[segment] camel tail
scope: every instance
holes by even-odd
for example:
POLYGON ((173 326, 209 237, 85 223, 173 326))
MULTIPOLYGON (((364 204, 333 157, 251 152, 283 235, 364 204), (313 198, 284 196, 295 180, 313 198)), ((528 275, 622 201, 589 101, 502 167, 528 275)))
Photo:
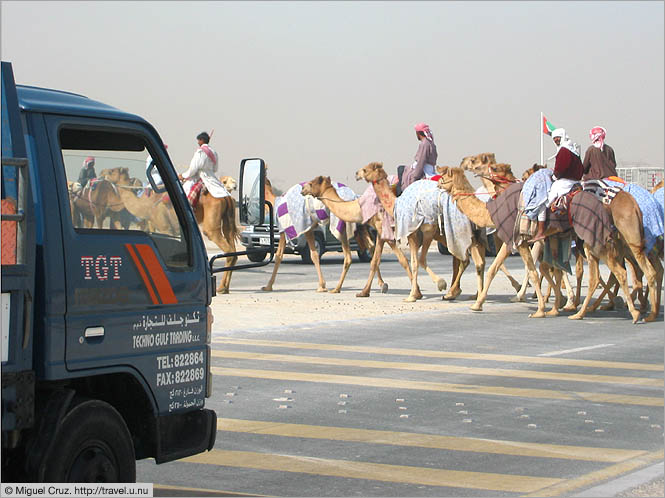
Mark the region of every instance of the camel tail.
POLYGON ((224 235, 228 240, 240 240, 240 233, 235 220, 236 207, 236 203, 233 197, 229 196, 224 198, 224 202, 228 203, 227 207, 224 211, 221 222, 222 224, 221 228, 224 235))
POLYGON ((360 250, 362 251, 369 250, 373 247, 374 243, 368 229, 366 224, 357 224, 354 236, 360 250))

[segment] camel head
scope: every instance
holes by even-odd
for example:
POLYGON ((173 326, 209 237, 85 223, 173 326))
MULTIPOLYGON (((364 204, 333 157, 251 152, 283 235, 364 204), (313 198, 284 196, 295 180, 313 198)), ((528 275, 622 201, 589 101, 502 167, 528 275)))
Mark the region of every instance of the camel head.
POLYGON ((496 164, 495 155, 494 153, 482 153, 471 156, 467 156, 463 158, 460 164, 460 167, 465 170, 470 171, 477 175, 487 173, 488 166, 491 164, 496 164))
POLYGON ((332 187, 331 178, 322 176, 318 176, 310 181, 304 184, 301 193, 303 196, 310 195, 314 197, 320 197, 328 188, 332 187))
POLYGON ((115 184, 122 185, 130 185, 129 169, 127 168, 115 167, 117 168, 105 169, 101 171, 99 177, 107 180, 115 184))
POLYGON ((514 175, 512 171, 511 165, 506 163, 490 164, 489 167, 490 179, 496 177, 501 180, 507 180, 514 183, 517 179, 514 175))
POLYGON ((523 180, 521 181, 526 181, 529 177, 537 171, 541 169, 545 168, 545 166, 534 163, 532 167, 528 168, 523 174, 521 178, 523 180))
POLYGON ((472 192, 474 191, 471 185, 468 181, 465 175, 465 170, 460 167, 437 166, 437 171, 440 175, 437 186, 451 194, 462 192, 472 192))
POLYGON ((229 176, 223 176, 219 178, 221 182, 225 188, 229 193, 237 189, 237 184, 236 180, 229 176))
POLYGON ((377 182, 381 180, 387 179, 387 175, 383 167, 383 163, 379 162, 373 162, 368 164, 356 172, 356 180, 364 179, 368 182, 377 182))

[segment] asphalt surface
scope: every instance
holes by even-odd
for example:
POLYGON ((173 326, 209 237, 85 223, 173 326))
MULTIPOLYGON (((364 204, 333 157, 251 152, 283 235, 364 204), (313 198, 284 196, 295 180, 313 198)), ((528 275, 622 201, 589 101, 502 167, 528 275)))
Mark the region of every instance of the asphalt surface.
MULTIPOLYGON (((353 263, 341 295, 315 294, 315 268, 300 263, 297 255, 285 258, 273 294, 260 293, 273 265, 234 274, 231 295, 214 297, 213 357, 214 395, 206 402, 219 416, 217 440, 214 451, 159 466, 149 460, 138 463, 137 482, 154 482, 156 496, 257 495, 284 496, 582 496, 613 496, 641 485, 647 494, 663 460, 663 312, 656 323, 632 325, 626 309, 598 312, 579 322, 564 318, 528 319, 536 303, 510 303, 511 289, 498 281, 482 313, 470 312, 467 299, 476 285, 472 269, 463 278, 463 295, 454 303, 442 301, 429 279, 422 276, 423 301, 404 307, 401 300, 408 294, 402 270, 390 254, 381 268, 386 280, 396 283, 386 295, 376 292, 366 301, 354 297, 366 278, 369 265, 353 263), (308 320, 301 319, 303 302, 328 313, 319 321, 313 311, 308 320), (362 316, 362 308, 382 302, 386 313, 362 316)), ((327 282, 337 281, 342 256, 332 253, 322 258, 327 282)), ((451 257, 430 253, 432 267, 449 278, 451 257)), ((520 258, 509 258, 508 267, 518 279, 523 275, 520 258)))

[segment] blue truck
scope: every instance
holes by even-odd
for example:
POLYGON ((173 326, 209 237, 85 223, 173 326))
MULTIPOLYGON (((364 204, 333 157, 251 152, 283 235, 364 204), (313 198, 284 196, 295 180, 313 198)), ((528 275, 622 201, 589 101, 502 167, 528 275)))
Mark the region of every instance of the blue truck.
MULTIPOLYGON (((212 449, 217 433, 217 413, 205 407, 205 399, 211 396, 210 346, 212 319, 210 304, 215 292, 215 260, 228 255, 216 255, 209 261, 201 234, 158 131, 142 118, 74 93, 15 84, 11 62, 2 62, 2 477, 4 482, 134 482, 137 459, 152 458, 159 464, 212 449), (122 197, 131 186, 112 184, 99 172, 119 168, 151 185, 152 198, 129 189, 132 199, 122 197), (92 161, 99 179, 86 189, 77 182, 82 165, 89 168, 92 161), (140 219, 129 207, 140 201, 153 202, 150 219, 140 219)), ((240 164, 240 220, 249 223, 262 219, 264 166, 261 159, 246 159, 240 164)), ((270 262, 238 265, 229 269, 257 266, 270 262)))

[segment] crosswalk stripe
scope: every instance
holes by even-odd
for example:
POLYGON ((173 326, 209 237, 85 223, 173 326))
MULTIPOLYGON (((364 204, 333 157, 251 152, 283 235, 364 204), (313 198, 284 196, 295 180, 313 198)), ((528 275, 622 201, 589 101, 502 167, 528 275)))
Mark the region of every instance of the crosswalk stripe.
POLYGON ((217 422, 217 429, 221 431, 288 437, 306 438, 363 443, 428 448, 455 451, 463 451, 533 457, 616 463, 645 454, 644 450, 631 450, 548 444, 514 441, 508 441, 463 437, 444 436, 431 434, 374 430, 348 428, 235 419, 219 418, 217 422))
POLYGON ((372 463, 366 462, 309 457, 293 455, 280 455, 264 453, 240 451, 214 450, 186 458, 182 461, 194 463, 275 471, 311 474, 323 476, 373 480, 377 481, 447 487, 528 493, 552 486, 563 480, 557 478, 535 477, 528 476, 453 470, 372 463))
POLYGON ((421 381, 410 381, 398 379, 356 376, 264 370, 257 370, 233 368, 211 367, 212 374, 226 376, 322 383, 369 386, 376 387, 445 392, 450 392, 549 399, 574 400, 584 400, 593 402, 653 406, 665 406, 663 397, 654 397, 588 392, 568 392, 553 390, 474 385, 470 384, 458 384, 421 381))
POLYGON ((614 369, 625 369, 664 372, 664 364, 616 362, 531 356, 510 355, 426 350, 338 345, 284 341, 254 340, 240 339, 225 337, 214 337, 212 342, 218 344, 229 344, 248 345, 313 350, 341 351, 417 357, 466 359, 521 363, 531 363, 553 365, 562 365, 614 369))
POLYGON ((213 350, 211 355, 218 358, 228 358, 325 365, 352 366, 370 368, 393 369, 475 375, 568 381, 638 385, 644 386, 663 387, 664 379, 581 374, 577 374, 558 372, 546 372, 527 370, 497 369, 444 365, 347 359, 324 357, 316 357, 245 352, 213 350))
POLYGON ((572 479, 566 480, 546 488, 533 492, 523 496, 530 497, 547 497, 560 496, 564 494, 569 494, 579 489, 588 487, 634 470, 637 470, 655 462, 662 461, 665 456, 663 450, 658 451, 639 456, 633 459, 610 466, 572 479))

